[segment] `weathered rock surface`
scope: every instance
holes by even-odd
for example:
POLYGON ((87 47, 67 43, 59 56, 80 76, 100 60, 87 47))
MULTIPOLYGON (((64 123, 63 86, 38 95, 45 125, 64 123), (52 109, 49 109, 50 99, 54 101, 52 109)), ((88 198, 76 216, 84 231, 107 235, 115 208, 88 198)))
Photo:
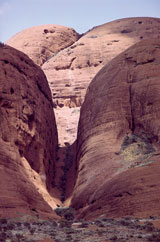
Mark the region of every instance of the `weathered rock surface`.
POLYGON ((70 116, 65 113, 71 112, 69 108, 76 108, 81 106, 83 102, 87 87, 95 75, 107 62, 129 47, 142 39, 160 37, 160 19, 156 18, 128 18, 114 21, 94 28, 85 34, 76 42, 72 45, 58 53, 48 61, 43 64, 42 68, 46 74, 52 93, 53 101, 55 107, 61 107, 56 110, 56 118, 59 122, 58 129, 59 127, 60 144, 63 145, 65 141, 71 144, 75 141, 75 137, 77 133, 77 125, 79 118, 79 113, 75 109, 74 122, 71 127, 70 116), (69 129, 63 129, 64 123, 60 117, 64 117, 64 113, 66 114, 65 119, 65 124, 66 128, 70 124, 69 129), (65 109, 61 108, 65 105, 65 109))
MULTIPOLYGON (((57 55, 58 52, 64 49, 69 46, 70 46, 80 38, 80 36, 74 29, 63 26, 57 25, 49 25, 35 26, 36 27, 29 28, 22 31, 17 34, 9 39, 6 43, 11 46, 23 52, 29 56, 35 63, 41 66, 42 64, 52 57, 57 55)), ((76 131, 77 131, 78 115, 76 115, 75 125, 71 126, 70 121, 66 118, 67 122, 65 125, 66 127, 69 122, 69 131, 65 130, 63 126, 64 121, 57 127, 60 128, 60 140, 60 144, 63 145, 66 141, 71 143, 75 141, 76 131), (62 135, 65 137, 61 140, 62 135), (71 137, 68 140, 68 136, 71 137)), ((57 110, 56 115, 57 113, 57 120, 61 119, 61 116, 64 116, 64 110, 62 114, 61 110, 57 110)), ((70 110, 67 111, 70 112, 70 110)), ((52 90, 53 92, 53 87, 52 90)))
POLYGON ((80 112, 80 107, 70 108, 66 107, 60 108, 58 107, 54 109, 54 110, 56 118, 56 121, 58 133, 58 137, 59 143, 61 147, 65 147, 67 143, 68 144, 73 144, 77 137, 77 135, 78 119, 80 112))
POLYGON ((80 106, 83 102, 86 90, 90 82, 98 71, 109 61, 123 51, 129 47, 142 39, 151 38, 155 38, 160 37, 160 19, 156 18, 145 18, 141 17, 139 18, 130 18, 122 19, 118 20, 98 26, 92 29, 85 34, 76 42, 71 46, 61 51, 55 56, 46 62, 42 67, 47 77, 50 86, 52 91, 53 99, 55 106, 63 106, 75 107, 80 106))
POLYGON ((23 52, 29 56, 35 63, 41 66, 45 61, 54 56, 61 50, 71 45, 76 41, 78 40, 79 36, 79 34, 77 33, 71 28, 59 25, 53 25, 49 24, 51 25, 45 25, 32 27, 24 30, 12 37, 6 42, 6 44, 15 48, 23 52))
POLYGON ((56 207, 56 201, 48 194, 46 186, 50 192, 54 178, 54 170, 57 142, 57 132, 53 110, 53 105, 50 90, 45 76, 41 69, 36 65, 23 53, 11 47, 1 45, 0 48, 0 170, 0 188, 1 192, 0 201, 0 216, 21 216, 26 213, 32 214, 37 214, 43 212, 53 214, 51 207, 56 207))
POLYGON ((91 218, 104 213, 108 216, 118 217, 127 215, 143 217, 153 215, 160 216, 160 205, 159 201, 160 193, 160 182, 159 178, 160 168, 160 94, 160 39, 151 39, 149 40, 143 40, 130 48, 112 60, 106 65, 102 69, 95 77, 89 86, 84 103, 81 109, 80 119, 78 131, 77 150, 78 150, 77 161, 79 164, 78 175, 71 204, 72 207, 76 208, 79 217, 91 218))

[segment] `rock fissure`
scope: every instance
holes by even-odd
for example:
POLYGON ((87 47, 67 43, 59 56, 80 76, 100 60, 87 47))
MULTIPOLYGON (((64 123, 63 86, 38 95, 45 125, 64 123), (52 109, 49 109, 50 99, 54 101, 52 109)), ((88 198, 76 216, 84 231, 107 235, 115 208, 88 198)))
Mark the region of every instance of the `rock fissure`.
POLYGON ((129 88, 129 98, 130 108, 130 112, 131 116, 129 124, 129 128, 132 132, 133 135, 135 128, 135 120, 134 115, 133 100, 132 86, 130 83, 129 88))
POLYGON ((36 81, 38 88, 40 91, 49 102, 51 104, 52 104, 52 107, 53 105, 49 97, 48 96, 41 86, 38 81, 36 81))

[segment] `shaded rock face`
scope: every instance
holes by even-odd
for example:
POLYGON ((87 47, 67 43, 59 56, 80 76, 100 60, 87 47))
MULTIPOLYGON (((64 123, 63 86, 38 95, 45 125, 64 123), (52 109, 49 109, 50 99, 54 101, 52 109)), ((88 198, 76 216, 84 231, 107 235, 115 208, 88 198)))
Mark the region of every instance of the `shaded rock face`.
MULTIPOLYGON (((30 28, 24 30, 9 39, 6 43, 11 46, 23 52, 29 56, 34 62, 40 66, 42 65, 49 59, 56 56, 58 52, 70 46, 80 38, 80 36, 74 29, 63 26, 57 25, 43 25, 41 26, 37 26, 30 28)), ((71 109, 66 111, 67 116, 66 119, 65 128, 63 119, 65 110, 62 114, 61 110, 56 110, 56 117, 57 123, 59 123, 58 127, 59 135, 59 142, 63 147, 65 142, 74 143, 77 129, 78 119, 78 115, 71 114, 72 116, 76 117, 75 124, 71 125, 70 121, 70 117, 71 109)), ((74 112, 76 110, 72 110, 74 112)), ((52 90, 53 92, 53 87, 52 90)))
POLYGON ((23 52, 29 56, 35 63, 41 66, 45 61, 54 56, 61 50, 69 46, 79 39, 79 35, 72 29, 64 26, 56 25, 43 25, 41 26, 37 26, 23 30, 14 36, 9 39, 6 43, 6 44, 15 48, 23 52))
POLYGON ((63 107, 64 106, 71 107, 75 107, 80 106, 83 102, 86 90, 90 82, 98 71, 109 61, 123 51, 129 47, 142 39, 151 38, 155 38, 160 37, 160 19, 156 18, 127 18, 114 21, 94 28, 89 31, 85 34, 76 42, 72 45, 58 53, 44 64, 42 67, 47 77, 50 87, 52 91, 52 95, 55 106, 63 107))
POLYGON ((160 114, 159 110, 160 102, 159 90, 160 88, 160 39, 152 39, 150 40, 143 40, 130 48, 105 65, 92 81, 87 91, 86 97, 81 109, 78 131, 77 150, 77 161, 79 164, 78 175, 72 199, 71 206, 77 209, 79 217, 83 217, 90 218, 104 213, 108 216, 113 216, 118 217, 128 215, 143 217, 151 215, 159 216, 160 212, 159 195, 160 197, 159 179, 160 165, 160 122, 159 124, 160 114))
POLYGON ((0 166, 1 170, 0 183, 1 194, 0 201, 0 215, 14 213, 22 212, 33 213, 38 210, 51 213, 51 209, 45 201, 55 206, 55 202, 53 202, 46 189, 51 190, 52 182, 54 178, 54 169, 57 141, 57 132, 51 95, 45 75, 38 66, 23 53, 8 46, 1 45, 0 50, 0 137, 0 166))

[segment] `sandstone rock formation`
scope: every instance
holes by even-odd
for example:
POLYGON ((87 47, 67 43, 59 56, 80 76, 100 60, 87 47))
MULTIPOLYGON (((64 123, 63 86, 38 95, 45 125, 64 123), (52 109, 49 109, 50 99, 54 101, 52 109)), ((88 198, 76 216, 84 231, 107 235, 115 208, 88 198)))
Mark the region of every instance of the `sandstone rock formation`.
POLYGON ((80 107, 71 108, 67 107, 60 108, 58 107, 56 108, 54 108, 55 115, 56 117, 56 121, 58 133, 58 137, 59 143, 61 147, 65 147, 67 143, 68 144, 73 144, 77 137, 78 118, 79 118, 80 111, 80 107))
POLYGON ((0 216, 21 216, 26 213, 31 214, 48 213, 53 214, 51 207, 56 207, 56 201, 48 194, 47 189, 51 191, 54 179, 54 171, 57 142, 57 132, 53 110, 53 105, 50 90, 45 76, 41 69, 36 65, 23 53, 11 47, 1 44, 0 47, 0 148, 0 188, 1 192, 0 201, 0 216))
POLYGON ((80 106, 83 102, 86 90, 90 82, 98 71, 109 61, 123 51, 129 47, 142 39, 151 38, 155 38, 160 37, 160 19, 156 18, 144 18, 140 17, 138 18, 130 18, 122 19, 107 23, 96 27, 90 30, 81 37, 77 42, 61 51, 47 61, 42 67, 47 77, 50 86, 52 90, 53 99, 55 106, 63 106, 75 107, 80 106))
POLYGON ((160 105, 160 97, 159 93, 160 89, 160 39, 151 39, 149 40, 143 40, 128 49, 105 65, 99 73, 95 76, 88 89, 84 103, 81 109, 80 119, 78 131, 77 149, 78 175, 74 191, 71 206, 75 207, 80 217, 90 218, 103 214, 116 217, 125 216, 134 216, 143 217, 152 215, 155 216, 160 216, 160 205, 159 201, 160 193, 160 182, 159 178, 160 168, 160 113, 159 109, 160 105))
POLYGON ((39 65, 41 65, 46 75, 52 92, 52 96, 56 110, 56 119, 58 124, 59 142, 62 147, 66 141, 71 144, 75 141, 79 116, 78 108, 82 105, 87 88, 90 82, 98 71, 109 61, 114 57, 135 43, 142 39, 160 37, 160 19, 156 18, 146 18, 140 17, 138 18, 130 18, 118 20, 95 27, 83 35, 77 34, 73 29, 57 25, 48 25, 38 26, 24 30, 7 41, 8 44, 26 53, 33 61, 39 65), (73 124, 70 121, 70 113, 74 119, 73 124), (73 109, 62 109, 63 105, 73 109), (66 115, 64 119, 64 114, 66 115))
POLYGON ((56 116, 57 121, 60 121, 58 127, 58 132, 62 138, 61 137, 60 143, 63 147, 65 141, 70 143, 74 142, 77 131, 77 126, 80 113, 73 109, 79 107, 82 105, 87 88, 90 82, 98 71, 109 61, 123 51, 129 47, 142 39, 153 38, 160 37, 160 19, 156 18, 141 18, 130 18, 118 20, 98 26, 89 31, 85 34, 76 42, 72 45, 58 53, 48 61, 44 63, 42 67, 47 77, 52 93, 54 106, 57 107, 56 116), (74 114, 74 124, 71 125, 69 112, 74 114), (63 128, 64 119, 62 123, 61 121, 64 117, 64 113, 66 113, 65 119, 66 121, 65 125, 66 129, 63 128), (72 109, 71 110, 63 109, 63 105, 72 109))
POLYGON ((79 36, 73 29, 64 26, 58 25, 53 25, 49 24, 51 25, 45 25, 32 27, 24 30, 12 37, 6 42, 6 44, 15 48, 23 52, 29 56, 35 63, 41 66, 45 61, 54 56, 60 51, 74 43, 74 42, 78 40, 79 36))

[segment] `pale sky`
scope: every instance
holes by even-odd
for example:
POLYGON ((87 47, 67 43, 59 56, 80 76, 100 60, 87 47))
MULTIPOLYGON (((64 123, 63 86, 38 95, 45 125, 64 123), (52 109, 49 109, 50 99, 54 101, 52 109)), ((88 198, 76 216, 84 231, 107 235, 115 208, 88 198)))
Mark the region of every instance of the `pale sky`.
POLYGON ((58 24, 63 25, 74 28, 77 32, 82 33, 86 32, 93 27, 99 25, 118 19, 128 17, 160 17, 160 0, 79 0, 13 0, 0 0, 0 41, 4 42, 12 36, 18 32, 26 28, 38 25, 49 24, 58 24))

